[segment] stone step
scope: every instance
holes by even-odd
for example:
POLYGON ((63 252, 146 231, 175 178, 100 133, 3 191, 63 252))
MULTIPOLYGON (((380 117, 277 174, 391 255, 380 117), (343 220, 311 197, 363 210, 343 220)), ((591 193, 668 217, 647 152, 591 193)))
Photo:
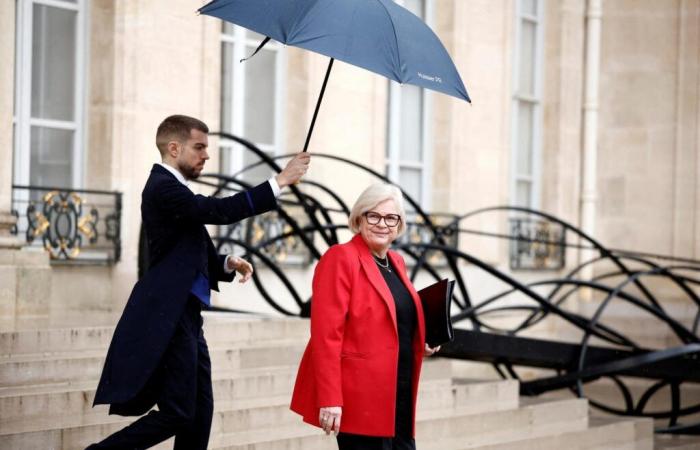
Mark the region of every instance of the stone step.
MULTIPOLYGON (((578 399, 564 401, 544 402, 510 410, 469 413, 463 413, 457 410, 447 411, 430 411, 420 414, 417 421, 417 447, 422 450, 437 449, 443 450, 455 448, 446 436, 461 436, 457 440, 463 443, 465 439, 475 442, 493 443, 509 441, 550 434, 553 428, 562 431, 584 430, 587 426, 587 401, 578 399)), ((327 436, 317 428, 303 424, 295 426, 289 426, 229 433, 214 436, 210 444, 210 449, 225 450, 328 450, 337 449, 334 438, 327 436)), ((169 448, 165 445, 157 448, 169 448)))
POLYGON ((654 438, 654 450, 700 450, 700 437, 696 436, 685 436, 663 435, 656 435, 654 438))
MULTIPOLYGON (((96 423, 105 418, 107 414, 107 407, 102 405, 92 408, 97 383, 90 381, 68 385, 62 384, 31 387, 9 388, 0 391, 0 415, 3 419, 0 423, 0 435, 61 427, 96 423)), ((213 372, 213 388, 216 403, 234 402, 259 398, 282 396, 289 398, 296 375, 296 368, 259 369, 231 372, 217 371, 213 372)))
MULTIPOLYGON (((0 388, 31 385, 77 382, 98 380, 104 363, 106 352, 101 349, 81 352, 57 353, 46 355, 18 355, 9 360, 0 361, 0 388)), ((299 340, 290 340, 286 338, 277 341, 271 340, 260 342, 214 343, 209 347, 213 370, 232 370, 268 367, 298 365, 304 350, 306 343, 299 340)))
POLYGON ((559 450, 563 449, 572 450, 652 450, 654 446, 653 421, 649 419, 613 419, 603 420, 590 418, 588 429, 558 433, 556 429, 552 435, 482 446, 472 446, 454 447, 460 450, 476 449, 481 450, 559 450))
MULTIPOLYGON (((514 409, 518 406, 517 383, 509 381, 477 381, 451 386, 449 380, 432 380, 422 383, 419 402, 419 416, 425 416, 450 413, 471 414, 514 409)), ((212 437, 240 433, 248 433, 256 429, 262 429, 269 433, 269 426, 293 428, 298 428, 307 432, 313 428, 301 422, 301 418, 289 410, 289 394, 273 396, 244 398, 240 400, 223 402, 217 400, 215 413, 212 425, 212 437)), ((38 422, 38 430, 4 434, 1 440, 0 449, 11 448, 34 448, 39 445, 61 445, 54 448, 83 448, 92 442, 100 439, 130 423, 134 419, 115 416, 108 416, 103 412, 100 417, 95 414, 84 419, 84 423, 77 425, 66 415, 61 423, 50 417, 38 422)), ((166 449, 169 444, 163 444, 166 449)))
POLYGON ((484 414, 476 416, 469 421, 454 422, 448 421, 429 433, 421 434, 421 427, 417 428, 417 444, 420 436, 428 436, 432 437, 420 442, 421 450, 438 450, 464 448, 476 448, 486 445, 491 445, 541 437, 564 432, 585 430, 588 425, 588 402, 584 399, 571 399, 553 402, 539 399, 521 398, 521 407, 516 410, 506 411, 499 414, 484 414))
MULTIPOLYGON (((98 380, 103 366, 106 354, 105 350, 93 350, 80 353, 55 353, 47 356, 33 355, 16 356, 11 360, 0 362, 0 387, 6 387, 36 384, 98 380)), ((291 365, 297 365, 303 352, 305 344, 285 339, 277 342, 272 341, 249 343, 243 343, 237 346, 210 346, 210 354, 213 370, 230 370, 291 365)))
MULTIPOLYGON (((617 384, 609 378, 603 378, 585 384, 583 392, 591 402, 601 402, 608 406, 622 410, 626 408, 625 398, 617 384)), ((617 381, 622 381, 635 403, 651 388, 656 384, 658 380, 650 380, 628 377, 619 377, 617 381)), ((645 412, 657 411, 671 411, 671 395, 670 388, 666 386, 656 392, 646 403, 645 412)), ((681 387, 680 395, 682 406, 686 408, 700 403, 700 384, 684 383, 681 387)), ((542 394, 549 398, 570 398, 573 394, 567 388, 542 394)), ((679 417, 679 423, 696 423, 700 421, 700 413, 689 414, 679 417)), ((664 419, 657 419, 656 427, 667 427, 669 423, 668 417, 664 419)), ((606 413, 592 406, 592 413, 602 416, 606 413)))
MULTIPOLYGON (((84 381, 67 384, 58 384, 12 387, 0 389, 0 415, 3 419, 0 423, 0 435, 11 433, 26 432, 45 428, 50 419, 55 419, 58 424, 70 424, 74 426, 93 422, 94 416, 101 417, 105 415, 106 407, 102 406, 92 408, 96 385, 95 381, 84 381)), ((296 375, 296 366, 282 366, 230 371, 214 370, 212 375, 215 403, 235 402, 242 399, 259 398, 281 395, 290 398, 296 375)), ((422 386, 429 382, 437 383, 442 387, 430 395, 443 397, 443 403, 448 402, 454 396, 457 401, 461 401, 462 397, 475 396, 482 398, 491 398, 493 406, 504 404, 513 407, 517 406, 517 383, 511 382, 461 383, 452 388, 449 376, 449 361, 441 359, 427 360, 422 375, 422 386), (485 395, 479 395, 479 390, 486 390, 485 395)))
MULTIPOLYGON (((48 355, 53 353, 70 351, 76 353, 93 350, 107 350, 114 328, 113 326, 95 326, 93 327, 73 327, 5 332, 0 332, 0 361, 21 355, 48 355)), ((205 336, 210 344, 228 344, 240 342, 259 342, 288 339, 306 341, 309 334, 309 324, 307 320, 295 318, 266 318, 236 315, 225 313, 204 313, 205 336)))

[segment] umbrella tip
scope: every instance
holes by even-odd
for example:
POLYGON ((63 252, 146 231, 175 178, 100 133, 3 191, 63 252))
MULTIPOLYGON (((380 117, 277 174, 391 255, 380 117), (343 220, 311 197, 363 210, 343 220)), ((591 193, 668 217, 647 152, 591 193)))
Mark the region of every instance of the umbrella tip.
POLYGON ((195 11, 195 15, 198 16, 202 15, 201 14, 201 12, 199 9, 195 11))

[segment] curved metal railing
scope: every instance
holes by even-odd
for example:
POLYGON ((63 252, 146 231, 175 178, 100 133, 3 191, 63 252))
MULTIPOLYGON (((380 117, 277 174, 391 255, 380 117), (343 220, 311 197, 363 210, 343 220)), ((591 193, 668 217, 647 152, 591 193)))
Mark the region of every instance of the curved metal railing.
MULTIPOLYGON (((542 354, 503 356, 492 348, 472 348, 467 341, 445 346, 444 356, 489 361, 501 376, 519 378, 523 395, 536 395, 546 391, 568 389, 600 409, 614 414, 650 417, 667 420, 665 424, 658 423, 657 432, 698 433, 700 424, 680 424, 680 419, 700 412, 700 403, 682 403, 682 389, 697 390, 700 373, 692 373, 700 353, 700 297, 700 261, 683 260, 681 264, 661 264, 659 256, 610 249, 574 225, 552 215, 523 207, 503 206, 484 208, 456 216, 431 214, 423 210, 416 200, 402 190, 411 213, 410 232, 396 246, 409 260, 411 280, 451 278, 457 281, 453 302, 453 322, 465 331, 496 339, 521 339, 504 343, 511 345, 525 342, 542 348, 542 354), (541 249, 556 249, 561 259, 558 270, 530 272, 541 276, 536 280, 520 281, 514 271, 494 265, 462 249, 461 239, 494 238, 511 243, 511 258, 518 258, 523 248, 540 248, 532 268, 544 267, 551 255, 541 249), (507 220, 526 218, 540 228, 534 238, 520 233, 502 234, 469 229, 466 225, 477 220, 486 221, 491 214, 507 220), (476 272, 503 288, 477 300, 467 286, 466 275, 476 272), (596 398, 586 389, 590 383, 607 378, 620 393, 619 399, 596 398), (548 323, 564 324, 566 344, 533 340, 548 323), (653 323, 656 335, 665 338, 663 346, 630 327, 629 320, 620 319, 620 314, 653 323), (592 255, 588 260, 565 272, 563 261, 566 250, 583 250, 592 255), (523 365, 544 369, 523 380, 514 367, 523 365), (592 266, 596 275, 591 279, 583 278, 584 269, 592 266), (674 302, 664 301, 660 293, 667 294, 673 286, 674 302), (551 239, 547 231, 555 227, 560 238, 551 239), (567 242, 566 236, 574 236, 574 243, 567 242)), ((338 231, 347 228, 348 206, 332 187, 307 177, 281 197, 278 211, 218 229, 216 240, 221 251, 242 250, 256 268, 252 280, 263 299, 279 314, 309 316, 310 298, 288 276, 285 263, 310 267, 327 247, 339 242, 338 231), (261 276, 274 276, 278 281, 273 293, 261 276)), ((278 161, 292 155, 271 157, 243 138, 220 132, 219 137, 235 142, 260 159, 232 176, 217 174, 202 175, 197 182, 211 188, 215 195, 226 195, 251 187, 245 176, 262 165, 279 172, 278 161)), ((333 155, 314 153, 315 170, 324 160, 344 165, 343 174, 352 169, 388 183, 387 177, 357 162, 333 155)))

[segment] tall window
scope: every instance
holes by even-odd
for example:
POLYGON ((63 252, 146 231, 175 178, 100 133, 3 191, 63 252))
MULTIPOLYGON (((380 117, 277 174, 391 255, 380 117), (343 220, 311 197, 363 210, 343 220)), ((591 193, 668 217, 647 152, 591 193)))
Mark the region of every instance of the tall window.
MULTIPOLYGON (((280 44, 271 40, 253 57, 241 63, 240 60, 252 54, 265 36, 225 22, 222 27, 221 131, 245 138, 270 155, 283 153, 284 119, 283 105, 285 80, 285 52, 280 44)), ((223 173, 232 174, 258 161, 258 157, 234 142, 221 139, 221 169, 223 173)), ((261 166, 245 173, 244 180, 251 182, 259 182, 269 177, 270 172, 267 166, 261 166)))
MULTIPOLYGON (((430 97, 426 90, 412 85, 400 85, 393 81, 389 81, 388 119, 388 141, 386 149, 386 174, 392 181, 397 183, 425 208, 430 208, 430 169, 432 158, 429 135, 430 97)), ((431 20, 432 0, 397 0, 395 1, 429 24, 431 20)))
POLYGON ((16 0, 16 52, 14 124, 15 128, 14 161, 14 181, 18 184, 77 188, 81 186, 83 173, 83 117, 85 85, 85 37, 86 0, 16 0))
POLYGON ((519 206, 537 208, 540 202, 541 142, 542 64, 543 30, 543 18, 544 0, 516 0, 516 19, 514 47, 514 77, 512 143, 511 188, 511 202, 519 206))

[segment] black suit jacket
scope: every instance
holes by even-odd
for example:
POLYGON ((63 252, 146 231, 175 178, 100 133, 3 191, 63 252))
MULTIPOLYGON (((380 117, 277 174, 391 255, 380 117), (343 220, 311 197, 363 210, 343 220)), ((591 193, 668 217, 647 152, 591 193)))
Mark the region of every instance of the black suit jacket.
POLYGON ((156 399, 149 386, 157 385, 157 366, 173 335, 188 298, 194 279, 199 272, 208 275, 211 289, 218 290, 218 281, 233 281, 234 274, 226 274, 223 269, 224 256, 217 254, 204 224, 229 224, 276 208, 276 199, 268 182, 264 183, 248 191, 224 198, 218 198, 196 195, 164 168, 156 164, 152 169, 142 194, 141 212, 148 245, 149 267, 143 277, 134 287, 117 326, 108 351, 101 378, 96 392, 94 404, 112 404, 110 412, 125 415, 140 415, 152 407, 156 399))

